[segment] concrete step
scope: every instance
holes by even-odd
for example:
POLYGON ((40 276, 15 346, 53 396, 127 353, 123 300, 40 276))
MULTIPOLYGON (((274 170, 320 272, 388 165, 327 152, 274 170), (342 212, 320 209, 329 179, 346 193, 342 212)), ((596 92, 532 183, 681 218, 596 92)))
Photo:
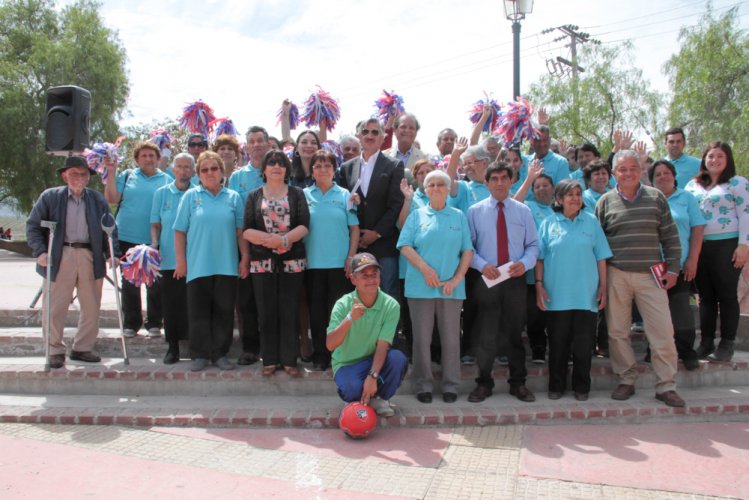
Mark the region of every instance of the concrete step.
MULTIPOLYGON (((20 395, 0 393, 0 422, 23 423, 146 426, 233 427, 336 427, 343 401, 332 395, 311 397, 255 396, 250 399, 231 397, 157 396, 123 397, 118 396, 20 395)), ((749 421, 749 392, 744 386, 712 388, 681 388, 679 392, 688 404, 683 408, 669 408, 654 398, 652 389, 642 390, 625 403, 610 400, 608 391, 594 391, 586 403, 577 402, 569 396, 557 401, 548 400, 545 394, 538 394, 536 403, 522 403, 506 394, 496 394, 480 404, 468 403, 463 396, 454 404, 444 404, 438 396, 433 404, 421 404, 412 396, 396 395, 391 402, 396 412, 392 418, 378 418, 378 427, 420 426, 493 425, 530 424, 543 425, 593 423, 600 424, 624 424, 662 422, 749 421)))
MULTIPOLYGON (((105 359, 99 364, 82 363, 69 360, 64 368, 44 372, 43 357, 0 357, 0 393, 30 394, 115 395, 125 397, 148 396, 189 396, 193 397, 224 396, 254 397, 259 396, 323 396, 336 393, 331 370, 320 372, 308 371, 306 363, 301 365, 302 377, 292 378, 281 370, 271 377, 262 377, 259 363, 223 372, 214 367, 201 372, 189 372, 190 363, 184 360, 174 365, 165 366, 157 359, 133 358, 130 365, 125 366, 121 359, 105 359)), ((699 370, 688 372, 680 364, 677 379, 678 388, 710 388, 728 386, 749 386, 749 353, 739 352, 731 363, 701 363, 699 370)), ((609 360, 595 358, 592 369, 592 390, 611 391, 617 384, 617 379, 611 369, 609 360)), ((545 365, 536 365, 528 362, 527 386, 534 392, 545 393, 547 389, 548 371, 545 365)), ((643 390, 651 391, 655 381, 653 370, 648 364, 639 364, 638 369, 640 374, 636 386, 643 390)), ((460 394, 466 395, 473 389, 477 367, 463 366, 460 394)), ((508 368, 495 365, 493 376, 497 383, 495 392, 507 393, 508 368)), ((410 371, 400 390, 401 394, 413 394, 412 379, 410 371)), ((435 390, 439 390, 440 367, 433 364, 433 370, 437 382, 435 390)))

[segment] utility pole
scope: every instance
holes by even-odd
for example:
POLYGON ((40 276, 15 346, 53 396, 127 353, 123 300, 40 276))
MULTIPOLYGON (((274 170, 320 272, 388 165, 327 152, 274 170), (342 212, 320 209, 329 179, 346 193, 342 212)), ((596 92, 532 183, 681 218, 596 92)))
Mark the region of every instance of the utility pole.
POLYGON ((544 34, 549 33, 555 30, 561 31, 563 35, 553 40, 556 42, 563 40, 569 37, 570 41, 568 46, 570 50, 570 55, 571 61, 561 57, 557 57, 556 60, 563 65, 567 66, 571 70, 572 80, 573 119, 574 131, 580 130, 579 123, 579 74, 586 70, 577 63, 577 44, 590 42, 596 44, 600 44, 600 40, 591 39, 589 34, 584 32, 579 32, 579 26, 570 24, 543 30, 544 34))

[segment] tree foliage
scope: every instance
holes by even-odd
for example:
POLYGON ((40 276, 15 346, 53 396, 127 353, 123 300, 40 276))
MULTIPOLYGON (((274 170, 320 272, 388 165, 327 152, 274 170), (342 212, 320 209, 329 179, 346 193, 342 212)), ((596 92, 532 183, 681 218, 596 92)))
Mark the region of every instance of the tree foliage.
POLYGON ((592 142, 605 154, 612 148, 614 130, 619 129, 652 133, 657 129, 658 120, 664 97, 652 89, 649 82, 643 78, 642 71, 632 64, 632 43, 625 43, 615 46, 584 44, 578 52, 578 63, 585 71, 578 74, 577 88, 578 102, 574 104, 573 97, 575 93, 574 82, 571 76, 561 78, 551 75, 545 75, 537 82, 531 85, 528 95, 533 104, 545 107, 551 116, 550 125, 553 136, 575 143, 592 142))
POLYGON ((673 94, 668 110, 669 123, 673 126, 680 126, 685 129, 689 148, 696 156, 712 140, 722 140, 731 144, 738 167, 745 176, 749 171, 749 167, 744 160, 749 154, 749 75, 749 38, 744 31, 737 28, 737 6, 716 19, 710 7, 698 25, 681 29, 679 37, 681 46, 679 52, 670 58, 664 66, 664 71, 668 76, 673 94))
POLYGON ((89 0, 81 0, 58 11, 51 0, 5 0, 0 3, 0 118, 4 131, 0 136, 0 151, 4 160, 0 163, 0 201, 10 201, 23 211, 28 211, 41 190, 61 183, 54 170, 62 163, 59 158, 48 157, 44 151, 46 89, 53 86, 74 84, 90 90, 92 96, 90 127, 92 141, 115 140, 118 128, 117 123, 125 106, 129 90, 125 51, 115 32, 104 26, 98 11, 99 5, 89 0))

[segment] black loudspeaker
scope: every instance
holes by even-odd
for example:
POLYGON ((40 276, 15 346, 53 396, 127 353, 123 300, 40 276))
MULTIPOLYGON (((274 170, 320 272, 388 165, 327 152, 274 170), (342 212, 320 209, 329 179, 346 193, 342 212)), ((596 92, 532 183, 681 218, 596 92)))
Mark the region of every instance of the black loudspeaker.
POLYGON ((45 149, 49 154, 62 155, 66 156, 70 153, 79 153, 90 146, 89 126, 91 95, 88 90, 75 86, 60 86, 47 89, 46 98, 46 134, 45 149))

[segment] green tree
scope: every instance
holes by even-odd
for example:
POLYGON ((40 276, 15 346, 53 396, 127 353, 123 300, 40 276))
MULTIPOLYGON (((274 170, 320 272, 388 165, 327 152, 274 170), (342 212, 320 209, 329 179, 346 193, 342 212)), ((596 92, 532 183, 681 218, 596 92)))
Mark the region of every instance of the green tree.
POLYGON ((731 144, 738 168, 745 176, 749 171, 749 167, 744 160, 749 154, 749 75, 749 36, 737 27, 739 17, 737 7, 730 10, 717 19, 713 16, 712 10, 710 6, 698 25, 681 29, 679 37, 681 46, 679 52, 670 58, 664 66, 664 72, 668 75, 673 94, 668 110, 668 123, 673 126, 682 126, 685 130, 690 151, 699 156, 701 149, 714 140, 722 140, 731 144))
POLYGON ((61 183, 54 170, 61 164, 61 159, 48 156, 44 153, 46 89, 53 86, 73 84, 86 88, 92 94, 90 128, 92 141, 113 141, 117 135, 118 121, 125 106, 129 90, 125 51, 115 32, 104 26, 98 11, 100 5, 90 0, 81 0, 58 11, 51 0, 5 0, 0 3, 0 123, 4 124, 0 140, 0 150, 3 160, 0 164, 0 201, 11 202, 24 212, 28 211, 42 190, 61 183))
POLYGON ((642 77, 642 71, 632 64, 632 45, 628 42, 619 45, 607 46, 588 44, 582 46, 578 53, 578 63, 585 71, 578 73, 577 89, 578 103, 573 104, 574 83, 571 76, 560 77, 546 74, 537 82, 532 84, 528 94, 529 100, 536 105, 545 107, 551 117, 549 123, 553 136, 575 143, 590 142, 598 146, 603 155, 612 148, 614 130, 619 129, 651 133, 656 130, 663 99, 661 94, 651 89, 650 83, 642 77))

